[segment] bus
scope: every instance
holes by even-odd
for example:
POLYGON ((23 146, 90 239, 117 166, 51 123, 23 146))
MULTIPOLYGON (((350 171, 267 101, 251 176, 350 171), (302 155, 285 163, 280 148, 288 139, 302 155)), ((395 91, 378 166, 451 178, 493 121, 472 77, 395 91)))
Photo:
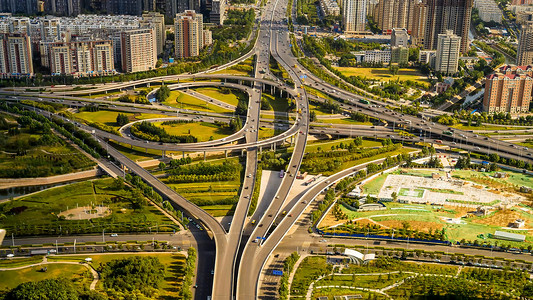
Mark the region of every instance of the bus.
POLYGON ((364 104, 368 104, 367 105, 371 103, 367 100, 363 99, 359 99, 359 102, 364 104))
POLYGON ((281 170, 279 174, 279 177, 282 178, 284 177, 284 170, 281 170))

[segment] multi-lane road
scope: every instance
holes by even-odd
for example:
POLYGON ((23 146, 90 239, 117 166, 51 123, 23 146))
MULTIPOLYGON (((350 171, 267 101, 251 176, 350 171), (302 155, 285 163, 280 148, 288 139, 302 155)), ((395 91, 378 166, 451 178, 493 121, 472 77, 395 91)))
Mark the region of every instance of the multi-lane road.
MULTIPOLYGON (((194 238, 204 241, 199 244, 199 260, 196 299, 205 299, 209 296, 217 300, 242 299, 246 300, 257 298, 258 283, 263 266, 272 252, 283 239, 295 221, 320 192, 336 181, 363 168, 366 164, 340 172, 316 184, 299 199, 288 197, 303 158, 308 134, 326 134, 344 136, 372 136, 410 142, 425 142, 444 145, 482 153, 496 153, 502 157, 532 162, 531 149, 456 129, 452 136, 444 135, 451 128, 428 121, 421 116, 404 115, 386 107, 386 103, 372 100, 370 105, 359 103, 362 97, 342 90, 323 81, 302 67, 292 53, 289 32, 283 20, 286 15, 287 0, 271 0, 264 7, 259 26, 258 37, 253 51, 226 66, 237 63, 255 54, 254 75, 250 77, 208 73, 166 76, 121 83, 114 83, 91 86, 89 90, 69 90, 65 88, 47 88, 44 93, 25 92, 25 98, 52 101, 56 98, 69 105, 80 106, 88 102, 108 105, 112 109, 121 111, 157 113, 182 119, 211 122, 229 120, 227 115, 187 111, 159 105, 118 104, 107 100, 92 100, 78 97, 82 95, 100 93, 167 81, 170 89, 184 89, 202 86, 223 86, 243 90, 249 97, 247 116, 241 116, 245 122, 241 130, 230 136, 219 140, 190 144, 176 144, 153 142, 137 139, 129 135, 129 124, 120 130, 120 136, 76 123, 82 129, 92 133, 108 150, 111 157, 123 167, 136 174, 180 209, 184 210, 193 219, 204 226, 209 231, 194 231, 194 238), (108 144, 109 140, 144 148, 166 151, 198 152, 239 150, 246 154, 246 164, 242 186, 232 222, 223 224, 164 184, 151 174, 108 144), (279 186, 267 188, 277 189, 265 210, 254 212, 254 224, 247 217, 254 189, 259 153, 263 147, 270 147, 283 142, 290 137, 294 140, 293 152, 286 173, 279 186), (308 100, 325 101, 318 97, 308 95, 303 87, 302 77, 306 77, 306 84, 334 97, 346 112, 359 112, 383 121, 387 126, 365 126, 333 125, 329 127, 310 127, 308 100), (258 140, 258 129, 262 126, 280 126, 260 119, 261 92, 273 88, 295 99, 297 113, 293 124, 284 124, 285 132, 265 140, 258 140), (289 73, 295 87, 288 86, 263 70, 269 70, 270 55, 289 73), (401 136, 394 132, 396 125, 401 125, 415 135, 407 137, 401 136), (214 243, 208 242, 208 235, 212 238, 214 243)), ((10 91, 5 91, 10 100, 20 100, 10 91)), ((120 173, 120 169, 108 162, 114 173, 120 173)), ((50 113, 35 109, 46 116, 50 113)), ((23 91, 16 88, 14 93, 23 91)))

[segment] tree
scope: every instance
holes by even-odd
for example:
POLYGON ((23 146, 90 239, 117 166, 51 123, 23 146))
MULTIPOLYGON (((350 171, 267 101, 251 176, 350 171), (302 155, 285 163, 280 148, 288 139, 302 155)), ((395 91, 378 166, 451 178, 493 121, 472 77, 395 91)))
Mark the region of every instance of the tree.
POLYGON ((159 168, 160 170, 164 170, 166 168, 166 164, 164 162, 160 162, 159 164, 159 168))
POLYGON ((397 202, 398 198, 398 196, 396 192, 392 192, 391 196, 394 202, 397 202))
POLYGON ((125 114, 119 113, 116 118, 116 122, 119 126, 123 126, 130 122, 129 121, 128 117, 125 114))
POLYGON ((5 300, 30 300, 53 299, 78 300, 78 292, 71 282, 64 278, 58 279, 48 279, 43 281, 22 283, 5 295, 5 300))
POLYGON ((396 75, 399 73, 399 66, 395 65, 391 65, 389 68, 389 70, 391 73, 391 74, 395 76, 396 75))
POLYGON ((309 117, 310 115, 310 122, 315 122, 317 119, 316 113, 315 111, 311 111, 309 117))
POLYGON ((113 182, 110 187, 114 190, 122 190, 124 187, 124 182, 122 178, 120 177, 116 177, 118 178, 113 179, 113 182))
POLYGON ((170 90, 167 86, 163 85, 156 91, 156 97, 159 102, 164 102, 170 95, 170 90))

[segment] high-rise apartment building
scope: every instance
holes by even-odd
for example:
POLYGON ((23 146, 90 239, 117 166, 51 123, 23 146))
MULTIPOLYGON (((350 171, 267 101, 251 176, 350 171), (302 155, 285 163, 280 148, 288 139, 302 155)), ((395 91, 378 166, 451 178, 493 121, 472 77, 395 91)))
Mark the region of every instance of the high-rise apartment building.
POLYGON ((226 4, 226 0, 213 0, 211 1, 210 22, 219 25, 223 25, 225 16, 226 4))
POLYGON ((533 21, 528 21, 521 25, 521 28, 517 52, 517 65, 528 65, 533 64, 533 21))
POLYGON ((60 37, 60 23, 61 23, 59 18, 45 18, 40 24, 40 30, 41 40, 44 41, 55 41, 59 39, 60 37))
POLYGON ((352 33, 361 32, 365 31, 366 19, 366 12, 367 0, 343 0, 342 11, 342 19, 345 33, 352 33))
POLYGON ((520 25, 525 24, 529 21, 533 21, 533 11, 526 11, 524 12, 518 12, 516 15, 516 23, 520 25))
POLYGON ((427 5, 426 32, 424 40, 424 49, 437 49, 438 38, 439 34, 445 33, 448 30, 452 30, 453 33, 461 37, 461 42, 460 51, 465 54, 468 50, 468 35, 471 17, 471 12, 473 4, 473 0, 427 0, 427 5))
POLYGON ((164 20, 164 15, 157 12, 149 12, 143 14, 140 23, 141 27, 153 28, 156 36, 157 52, 158 55, 163 53, 166 36, 164 20))
POLYGON ((483 103, 483 111, 491 113, 515 113, 528 112, 533 92, 533 66, 520 66, 516 67, 504 66, 496 73, 490 75, 486 78, 485 87, 485 91, 483 103))
POLYGON ((15 14, 19 14, 32 15, 36 14, 38 10, 38 0, 0 0, 0 12, 7 12, 15 14))
POLYGON ((27 76, 33 76, 32 52, 31 50, 30 39, 28 35, 24 33, 10 33, 8 34, 0 34, 0 74, 1 78, 27 76))
POLYGON ((111 41, 77 41, 75 42, 59 42, 49 45, 49 57, 50 67, 52 75, 72 75, 76 77, 83 76, 100 76, 109 75, 115 73, 113 54, 113 46, 111 41))
POLYGON ((409 6, 412 1, 404 0, 380 0, 376 6, 375 6, 373 15, 376 22, 379 28, 383 30, 390 30, 394 28, 407 28, 408 24, 409 14, 409 6))
POLYGON ((391 42, 391 47, 395 47, 399 46, 404 47, 408 47, 409 45, 409 35, 406 29, 404 28, 394 28, 392 29, 391 42))
POLYGON ((157 62, 156 45, 156 39, 153 28, 129 30, 120 33, 121 68, 123 72, 135 72, 146 71, 155 68, 156 62, 157 62))
POLYGON ((80 0, 50 0, 44 2, 44 8, 45 12, 51 14, 55 15, 70 16, 75 16, 79 14, 81 10, 81 5, 80 0))
POLYGON ((177 14, 174 21, 175 31, 175 54, 177 58, 183 58, 197 56, 199 55, 200 51, 203 47, 203 16, 191 10, 188 10, 183 13, 177 14))
POLYGON ((450 29, 444 34, 439 34, 438 37, 437 50, 436 54, 435 69, 437 71, 446 74, 454 74, 457 72, 458 68, 459 55, 461 43, 461 37, 455 35, 450 29))
MULTIPOLYGON (((106 0, 106 11, 108 14, 121 15, 141 15, 144 9, 143 5, 145 0, 106 0)), ((148 10, 150 9, 145 9, 148 10)))

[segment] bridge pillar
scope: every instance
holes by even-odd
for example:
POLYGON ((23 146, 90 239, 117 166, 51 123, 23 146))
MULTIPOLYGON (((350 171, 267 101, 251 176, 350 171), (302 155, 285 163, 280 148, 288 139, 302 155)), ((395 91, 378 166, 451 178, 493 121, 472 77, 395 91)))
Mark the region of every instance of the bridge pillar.
POLYGON ((162 150, 162 158, 165 158, 166 156, 166 151, 164 150, 162 150))
POLYGON ((273 86, 269 86, 271 87, 271 92, 269 92, 273 95, 275 95, 274 92, 274 87, 273 86))
POLYGON ((290 137, 290 141, 291 147, 293 145, 294 141, 294 136, 292 136, 290 137))
POLYGON ((186 152, 182 151, 182 158, 185 158, 185 153, 186 152))
POLYGON ((206 161, 206 151, 204 151, 204 161, 206 161))
POLYGON ((228 152, 229 151, 225 150, 225 158, 229 157, 228 156, 228 152))
POLYGON ((241 156, 244 156, 244 149, 241 149, 241 156))
POLYGON ((259 152, 262 153, 262 146, 259 147, 259 152))
POLYGON ((147 86, 148 87, 150 87, 150 83, 148 81, 147 86))
POLYGON ((238 84, 241 85, 242 85, 242 80, 238 80, 238 84))
POLYGON ((275 142, 273 143, 274 153, 276 150, 276 143, 275 142))
POLYGON ((136 85, 133 85, 133 89, 137 88, 136 87, 136 85))
POLYGON ((145 153, 147 153, 148 152, 146 147, 145 149, 145 153))

